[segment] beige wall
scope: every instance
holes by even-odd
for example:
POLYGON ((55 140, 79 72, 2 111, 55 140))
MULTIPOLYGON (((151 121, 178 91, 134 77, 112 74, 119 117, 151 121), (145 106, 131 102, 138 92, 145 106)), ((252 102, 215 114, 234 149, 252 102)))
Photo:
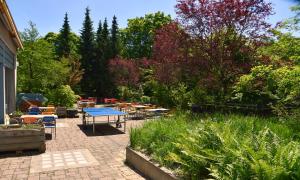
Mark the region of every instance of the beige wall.
POLYGON ((12 51, 12 53, 16 54, 17 50, 17 48, 9 32, 3 23, 1 19, 0 22, 0 37, 11 51, 12 51))

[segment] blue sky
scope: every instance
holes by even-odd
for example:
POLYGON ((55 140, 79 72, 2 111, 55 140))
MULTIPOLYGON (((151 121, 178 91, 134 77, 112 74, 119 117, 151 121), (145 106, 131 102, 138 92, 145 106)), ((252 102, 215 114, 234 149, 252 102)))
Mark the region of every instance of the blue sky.
MULTIPOLYGON (((110 23, 113 15, 116 15, 118 19, 120 27, 126 27, 127 19, 145 15, 147 13, 161 11, 171 15, 174 19, 176 16, 174 8, 177 0, 6 0, 19 30, 22 31, 27 27, 30 20, 36 24, 41 35, 44 35, 48 32, 58 32, 62 25, 64 15, 65 11, 69 13, 70 24, 74 32, 78 33, 81 29, 84 16, 85 7, 89 6, 91 10, 91 15, 94 22, 94 28, 98 24, 99 20, 107 17, 110 23)), ((273 24, 286 18, 293 16, 293 14, 289 9, 289 7, 295 4, 292 0, 270 0, 273 4, 274 10, 276 14, 268 20, 273 24)))

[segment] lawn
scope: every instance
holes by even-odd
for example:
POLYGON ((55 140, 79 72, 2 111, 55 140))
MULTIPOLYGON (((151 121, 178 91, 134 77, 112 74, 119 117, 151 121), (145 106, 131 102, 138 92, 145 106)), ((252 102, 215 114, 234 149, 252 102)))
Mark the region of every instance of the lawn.
POLYGON ((233 115, 235 114, 226 115, 216 114, 210 115, 198 116, 187 113, 177 113, 175 116, 147 122, 144 126, 138 129, 132 129, 130 136, 131 147, 146 154, 152 158, 152 160, 174 171, 177 175, 186 179, 199 179, 204 178, 227 179, 300 179, 300 145, 299 140, 300 134, 297 126, 295 126, 295 120, 289 119, 265 118, 251 116, 233 115))

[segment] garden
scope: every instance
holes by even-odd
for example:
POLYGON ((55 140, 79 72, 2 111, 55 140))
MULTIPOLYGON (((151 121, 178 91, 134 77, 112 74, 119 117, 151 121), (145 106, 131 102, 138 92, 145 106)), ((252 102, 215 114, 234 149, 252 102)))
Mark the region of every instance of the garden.
POLYGON ((151 121, 146 123, 142 128, 136 129, 132 129, 130 136, 130 144, 131 148, 144 153, 150 157, 152 161, 170 169, 179 177, 185 179, 207 179, 211 178, 216 179, 299 179, 300 159, 299 151, 300 145, 299 138, 300 133, 297 119, 288 118, 281 121, 276 118, 265 118, 232 114, 208 114, 199 116, 188 113, 178 113, 170 118, 164 118, 159 121, 151 121))
POLYGON ((116 98, 123 102, 138 102, 142 104, 151 104, 172 109, 171 113, 162 118, 148 121, 140 128, 131 129, 129 147, 146 155, 154 162, 169 169, 179 178, 190 179, 300 179, 300 109, 300 40, 297 36, 299 32, 300 12, 300 3, 290 8, 295 16, 272 25, 267 20, 273 13, 273 4, 265 0, 201 0, 178 0, 175 9, 177 16, 173 18, 161 12, 149 13, 142 17, 128 19, 127 27, 119 29, 116 15, 114 16, 110 27, 107 19, 100 20, 95 32, 89 8, 86 8, 83 25, 79 35, 73 32, 69 24, 68 14, 65 14, 63 25, 59 33, 50 32, 44 36, 40 36, 34 23, 30 22, 28 29, 20 33, 25 47, 19 52, 18 57, 20 64, 18 68, 18 93, 39 93, 48 98, 48 104, 72 107, 79 97, 97 97, 99 103, 103 103, 105 98, 116 98))

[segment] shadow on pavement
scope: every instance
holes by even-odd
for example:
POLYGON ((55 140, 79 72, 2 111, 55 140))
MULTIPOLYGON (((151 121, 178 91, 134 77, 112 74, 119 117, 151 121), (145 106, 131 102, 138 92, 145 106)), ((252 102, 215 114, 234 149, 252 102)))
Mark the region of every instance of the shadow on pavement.
POLYGON ((125 134, 124 132, 110 125, 106 124, 96 124, 95 127, 95 135, 93 132, 93 126, 91 125, 87 125, 85 126, 81 124, 77 126, 87 135, 85 136, 103 136, 116 135, 125 134))

